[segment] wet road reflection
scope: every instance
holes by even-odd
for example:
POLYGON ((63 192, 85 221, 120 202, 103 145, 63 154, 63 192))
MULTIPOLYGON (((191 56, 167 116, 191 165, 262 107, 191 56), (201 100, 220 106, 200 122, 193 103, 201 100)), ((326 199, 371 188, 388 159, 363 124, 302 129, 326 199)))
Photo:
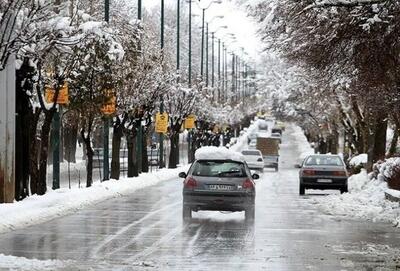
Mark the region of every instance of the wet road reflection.
POLYGON ((112 199, 73 214, 55 219, 47 223, 0 235, 0 253, 10 255, 41 259, 59 259, 67 261, 63 270, 245 270, 396 270, 400 265, 400 231, 386 224, 347 220, 322 214, 316 209, 311 200, 316 195, 298 196, 298 173, 293 167, 298 154, 295 140, 290 136, 290 127, 283 139, 280 172, 266 171, 257 183, 256 218, 252 224, 244 221, 244 213, 199 212, 194 214, 192 221, 184 223, 181 216, 182 209, 181 180, 172 180, 159 185, 135 192, 132 196, 112 199))

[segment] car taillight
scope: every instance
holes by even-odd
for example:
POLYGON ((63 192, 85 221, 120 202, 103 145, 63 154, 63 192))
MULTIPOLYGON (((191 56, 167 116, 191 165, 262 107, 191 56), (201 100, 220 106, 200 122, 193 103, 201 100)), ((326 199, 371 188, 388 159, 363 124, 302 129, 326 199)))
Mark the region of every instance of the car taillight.
POLYGON ((254 184, 253 183, 250 179, 246 179, 243 183, 242 185, 243 189, 249 189, 254 188, 254 184))
POLYGON ((306 176, 311 176, 315 175, 315 171, 313 170, 303 170, 303 175, 306 176))
POLYGON ((347 176, 346 172, 344 171, 334 171, 333 174, 335 176, 347 176))
POLYGON ((258 158, 257 160, 258 162, 262 162, 262 158, 258 158))
POLYGON ((190 177, 189 177, 185 179, 184 183, 184 187, 187 188, 193 189, 193 188, 197 187, 197 182, 194 178, 190 177))

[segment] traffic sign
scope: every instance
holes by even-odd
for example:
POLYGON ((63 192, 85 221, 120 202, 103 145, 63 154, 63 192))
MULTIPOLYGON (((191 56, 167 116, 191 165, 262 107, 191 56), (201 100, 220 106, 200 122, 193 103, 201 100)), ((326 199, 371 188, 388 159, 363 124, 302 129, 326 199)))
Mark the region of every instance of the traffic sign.
POLYGON ((167 133, 168 127, 168 113, 164 112, 165 113, 158 113, 156 114, 156 118, 155 131, 158 133, 163 133, 163 134, 167 133))
MULTIPOLYGON (((61 105, 68 104, 69 102, 68 88, 68 84, 66 83, 65 83, 64 84, 59 90, 56 103, 61 105)), ((47 103, 52 103, 54 102, 55 90, 54 88, 50 87, 46 87, 45 92, 45 99, 47 103)))
POLYGON ((107 115, 111 115, 115 113, 116 109, 116 98, 114 94, 113 96, 109 97, 107 102, 105 102, 102 106, 101 110, 103 114, 107 115))
POLYGON ((192 115, 187 116, 185 120, 184 125, 185 129, 192 129, 196 128, 195 124, 196 118, 196 116, 191 114, 192 115))

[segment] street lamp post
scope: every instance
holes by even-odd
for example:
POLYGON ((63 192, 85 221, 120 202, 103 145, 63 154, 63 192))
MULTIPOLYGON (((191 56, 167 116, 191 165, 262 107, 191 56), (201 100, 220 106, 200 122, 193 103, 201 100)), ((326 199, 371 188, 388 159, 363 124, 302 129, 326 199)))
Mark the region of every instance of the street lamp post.
POLYGON ((138 20, 141 20, 142 18, 142 0, 138 0, 138 20))
MULTIPOLYGON (((160 133, 159 136, 159 167, 162 168, 164 167, 164 156, 163 149, 164 137, 163 133, 160 133)), ((163 55, 164 45, 164 0, 161 0, 161 43, 161 52, 163 55)), ((163 114, 164 112, 164 105, 163 98, 161 98, 160 109, 160 114, 163 114)))
POLYGON ((208 81, 209 75, 209 60, 208 62, 209 54, 209 27, 208 27, 209 25, 207 21, 206 26, 206 65, 206 86, 208 89, 209 79, 208 81))
POLYGON ((189 0, 189 39, 189 48, 188 65, 188 85, 190 89, 191 87, 191 83, 192 65, 192 26, 192 0, 189 0))
POLYGON ((223 2, 220 0, 213 0, 215 1, 211 1, 207 7, 200 7, 202 11, 202 34, 201 41, 202 39, 201 46, 201 68, 200 66, 201 79, 203 79, 204 69, 204 36, 205 18, 205 11, 214 3, 220 4, 223 2))
MULTIPOLYGON (((109 180, 109 131, 110 121, 107 115, 105 115, 103 119, 103 180, 109 180)), ((109 10, 110 2, 109 0, 105 0, 105 20, 108 25, 109 21, 109 10)))
POLYGON ((221 41, 222 40, 218 39, 218 59, 217 63, 218 67, 218 102, 221 102, 221 90, 220 86, 221 74, 221 45, 221 41))

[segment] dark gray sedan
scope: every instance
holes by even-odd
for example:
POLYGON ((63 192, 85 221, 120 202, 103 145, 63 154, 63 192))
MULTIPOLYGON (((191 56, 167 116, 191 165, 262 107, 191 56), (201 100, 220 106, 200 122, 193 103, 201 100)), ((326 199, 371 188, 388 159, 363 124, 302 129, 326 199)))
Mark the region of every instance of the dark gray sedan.
POLYGON ((341 157, 337 155, 308 155, 304 160, 301 165, 296 166, 300 168, 299 175, 300 180, 299 191, 299 195, 304 195, 306 189, 339 189, 341 193, 348 192, 348 174, 344 163, 341 157))
POLYGON ((221 159, 211 160, 196 160, 189 169, 188 173, 182 172, 178 176, 185 179, 183 183, 183 219, 188 221, 192 216, 192 211, 206 210, 223 211, 245 211, 245 216, 246 220, 250 220, 254 219, 255 213, 254 205, 256 192, 254 179, 258 179, 260 175, 254 174, 252 176, 247 164, 243 161, 238 161, 221 159))

